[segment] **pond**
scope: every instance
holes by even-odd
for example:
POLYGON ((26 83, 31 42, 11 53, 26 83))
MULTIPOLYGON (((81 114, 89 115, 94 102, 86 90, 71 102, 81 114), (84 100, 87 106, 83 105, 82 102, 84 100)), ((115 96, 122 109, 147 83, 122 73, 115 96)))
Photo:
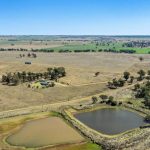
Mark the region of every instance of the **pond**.
POLYGON ((133 112, 121 109, 112 108, 109 108, 105 109, 101 109, 89 112, 80 113, 75 115, 75 117, 86 125, 93 129, 94 129, 104 134, 106 134, 111 135, 116 134, 139 127, 140 126, 146 124, 143 117, 133 112))
POLYGON ((50 117, 48 118, 47 118, 31 121, 23 125, 20 129, 16 131, 6 139, 7 142, 12 145, 16 146, 20 146, 28 148, 32 148, 45 146, 50 145, 64 144, 73 143, 77 143, 85 140, 84 139, 84 138, 72 128, 68 125, 61 119, 57 117, 50 117))

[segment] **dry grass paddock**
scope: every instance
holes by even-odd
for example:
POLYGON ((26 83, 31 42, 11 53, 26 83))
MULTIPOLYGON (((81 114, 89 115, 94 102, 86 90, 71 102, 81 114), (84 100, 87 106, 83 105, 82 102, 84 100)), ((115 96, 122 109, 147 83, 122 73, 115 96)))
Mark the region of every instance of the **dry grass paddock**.
POLYGON ((30 71, 35 72, 44 72, 49 67, 62 66, 66 68, 67 75, 63 78, 59 79, 59 84, 52 88, 44 89, 33 89, 27 88, 27 84, 22 84, 15 87, 7 86, 0 84, 0 111, 13 109, 26 107, 30 106, 41 105, 58 102, 64 101, 68 101, 100 93, 101 92, 106 89, 106 83, 114 77, 121 76, 124 71, 128 70, 132 73, 134 73, 141 68, 148 69, 150 62, 150 55, 142 55, 145 61, 141 62, 138 59, 140 55, 133 54, 124 54, 102 53, 62 53, 64 54, 56 53, 37 53, 37 58, 18 58, 19 54, 27 54, 27 52, 0 52, 0 76, 7 72, 26 71, 26 72, 30 71), (30 61, 33 63, 30 65, 24 65, 25 61, 30 61), (95 72, 101 72, 97 77, 94 76, 95 72))

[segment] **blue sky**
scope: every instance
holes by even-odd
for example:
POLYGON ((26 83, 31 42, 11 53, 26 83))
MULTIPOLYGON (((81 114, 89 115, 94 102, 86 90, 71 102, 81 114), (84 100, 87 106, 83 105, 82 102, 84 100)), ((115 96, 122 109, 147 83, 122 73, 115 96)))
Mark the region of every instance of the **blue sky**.
POLYGON ((0 0, 0 34, 16 35, 23 35, 27 34, 38 35, 150 35, 150 0, 0 0))

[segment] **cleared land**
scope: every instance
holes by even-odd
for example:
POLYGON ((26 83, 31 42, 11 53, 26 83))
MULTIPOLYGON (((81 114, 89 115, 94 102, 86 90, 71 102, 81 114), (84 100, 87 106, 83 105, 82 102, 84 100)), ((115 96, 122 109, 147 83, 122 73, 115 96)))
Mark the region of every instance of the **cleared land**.
POLYGON ((60 51, 61 50, 67 50, 71 51, 78 50, 92 50, 96 51, 101 50, 109 50, 109 49, 117 51, 124 50, 135 50, 137 54, 148 54, 150 51, 150 47, 124 47, 123 44, 127 42, 136 41, 144 41, 149 42, 150 38, 149 36, 119 36, 121 37, 113 36, 0 36, 0 48, 11 49, 19 49, 21 48, 30 50, 33 49, 45 49, 53 50, 56 52, 60 51))
POLYGON ((96 44, 95 43, 85 42, 67 42, 67 44, 64 44, 63 40, 62 42, 47 41, 41 42, 34 41, 31 45, 30 42, 26 41, 16 42, 14 42, 16 44, 11 44, 12 42, 6 42, 2 41, 4 42, 0 43, 0 48, 11 49, 11 48, 18 49, 22 48, 30 50, 33 49, 37 49, 54 50, 56 52, 58 52, 60 50, 68 50, 72 51, 77 50, 85 50, 89 49, 90 50, 94 50, 96 51, 101 50, 110 49, 118 51, 123 50, 135 50, 137 54, 148 54, 150 52, 150 48, 149 47, 147 48, 128 47, 124 47, 122 46, 123 42, 116 42, 109 45, 104 45, 106 46, 100 45, 96 46, 96 44))
MULTIPOLYGON (((115 90, 110 90, 106 87, 106 83, 116 77, 121 77, 124 71, 129 71, 133 75, 137 74, 140 69, 149 70, 150 60, 150 55, 146 55, 142 54, 141 55, 133 54, 121 54, 97 52, 91 53, 36 53, 38 58, 19 58, 19 54, 28 54, 28 52, 18 52, 14 51, 8 52, 0 52, 0 77, 7 72, 19 72, 23 71, 30 72, 44 72, 49 67, 65 67, 66 71, 66 77, 60 78, 58 82, 54 88, 37 89, 27 88, 27 83, 21 84, 17 86, 9 86, 0 84, 0 110, 2 114, 6 110, 11 110, 19 108, 23 108, 31 107, 39 105, 39 108, 43 108, 42 105, 49 106, 46 104, 51 104, 65 101, 65 105, 83 104, 88 102, 91 103, 90 99, 93 94, 98 96, 103 93, 105 94, 114 96, 115 99, 122 101, 127 101, 131 99, 131 94, 127 88, 125 87, 115 90), (31 65, 25 65, 26 60, 32 63, 31 65), (138 56, 141 56, 145 59, 141 62, 138 56), (99 76, 95 77, 95 72, 99 72, 99 76), (70 101, 72 100, 79 100, 77 101, 70 101)), ((49 132, 48 137, 49 135, 52 143, 47 144, 65 144, 56 147, 48 148, 44 149, 46 150, 97 150, 101 148, 96 145, 88 143, 78 143, 83 140, 77 136, 75 131, 71 128, 70 131, 71 134, 65 134, 68 130, 68 126, 63 122, 59 118, 59 121, 56 119, 50 121, 51 126, 45 124, 44 129, 49 132), (75 144, 67 145, 68 141, 75 144), (74 142, 69 140, 73 140, 76 139, 74 142), (64 135, 62 136, 56 137, 59 135, 64 135), (63 126, 66 125, 67 128, 63 126), (48 130, 45 129, 48 127, 48 130)), ((60 49, 68 49, 72 50, 77 49, 95 49, 97 50, 101 48, 99 45, 96 49, 95 45, 89 42, 70 42, 70 41, 66 44, 56 41, 52 43, 51 41, 47 41, 48 45, 44 42, 37 41, 33 41, 29 47, 29 42, 25 41, 25 43, 17 42, 13 45, 11 45, 12 40, 8 43, 4 44, 1 43, 0 45, 5 47, 6 49, 8 45, 12 48, 25 48, 29 49, 34 48, 43 48, 54 49, 56 52, 60 49)), ((33 116, 26 116, 15 122, 15 119, 10 118, 7 120, 11 121, 3 123, 2 119, 0 123, 0 147, 8 149, 7 145, 3 141, 3 139, 7 133, 12 132, 16 127, 20 127, 20 125, 24 124, 26 120, 35 119, 33 116)), ((22 142, 27 142, 28 139, 18 138, 22 142)), ((133 103, 138 103, 135 105, 141 105, 141 102, 137 101, 133 101, 133 103)), ((36 120, 40 118, 39 113, 36 117, 36 120)), ((36 139, 36 141, 41 141, 41 135, 40 139, 36 139)), ((24 134, 29 133, 25 131, 24 134)), ((45 140, 44 140, 44 142, 50 142, 45 140)), ((17 149, 19 150, 21 148, 14 148, 17 149)), ((117 42, 116 44, 116 50, 117 48, 117 42)), ((118 50, 120 47, 118 44, 118 50)), ((34 139, 30 139, 31 142, 34 139)), ((34 144, 40 144, 37 142, 34 144)), ((37 138, 39 136, 34 136, 37 138)), ((23 109, 19 110, 24 111, 23 109)))
POLYGON ((141 62, 138 59, 140 55, 132 54, 134 55, 128 54, 123 54, 101 53, 83 53, 79 54, 73 53, 64 54, 54 53, 37 53, 37 59, 29 58, 17 58, 21 52, 0 52, 0 75, 1 75, 7 72, 26 71, 26 72, 30 71, 37 72, 43 72, 49 67, 62 66, 66 68, 67 76, 58 80, 60 84, 56 84, 56 86, 52 88, 44 89, 33 89, 27 88, 27 84, 22 84, 18 86, 13 87, 0 84, 0 91, 1 95, 0 100, 0 111, 13 109, 26 107, 30 106, 41 105, 58 102, 67 101, 80 98, 85 97, 96 94, 108 89, 106 87, 106 83, 115 77, 120 76, 126 70, 130 70, 131 74, 136 72, 141 68, 148 69, 150 62, 150 55, 142 55, 145 61, 141 62), (33 63, 30 65, 25 65, 24 62, 26 61, 30 61, 33 63), (95 77, 95 72, 100 72, 99 76, 95 77))
MULTIPOLYGON (((58 51, 61 49, 62 50, 67 50, 67 49, 72 51, 77 50, 86 50, 88 49, 97 51, 100 50, 110 49, 118 51, 123 50, 135 50, 137 54, 148 54, 150 52, 150 48, 149 47, 147 48, 142 48, 132 47, 134 48, 128 47, 124 47, 122 46, 123 42, 115 42, 108 45, 104 45, 106 46, 100 45, 96 46, 96 44, 90 43, 80 44, 82 43, 78 44, 70 44, 62 46, 52 48, 53 50, 58 51)), ((50 47, 49 49, 51 49, 50 47)))

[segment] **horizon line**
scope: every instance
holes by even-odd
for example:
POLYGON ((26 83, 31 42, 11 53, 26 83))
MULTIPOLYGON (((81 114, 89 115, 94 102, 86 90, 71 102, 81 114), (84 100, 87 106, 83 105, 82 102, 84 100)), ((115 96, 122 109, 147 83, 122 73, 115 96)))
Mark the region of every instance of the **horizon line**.
POLYGON ((105 35, 101 34, 103 35, 97 34, 0 34, 0 36, 150 36, 148 33, 148 35, 144 34, 117 34, 107 35, 103 34, 105 35))

